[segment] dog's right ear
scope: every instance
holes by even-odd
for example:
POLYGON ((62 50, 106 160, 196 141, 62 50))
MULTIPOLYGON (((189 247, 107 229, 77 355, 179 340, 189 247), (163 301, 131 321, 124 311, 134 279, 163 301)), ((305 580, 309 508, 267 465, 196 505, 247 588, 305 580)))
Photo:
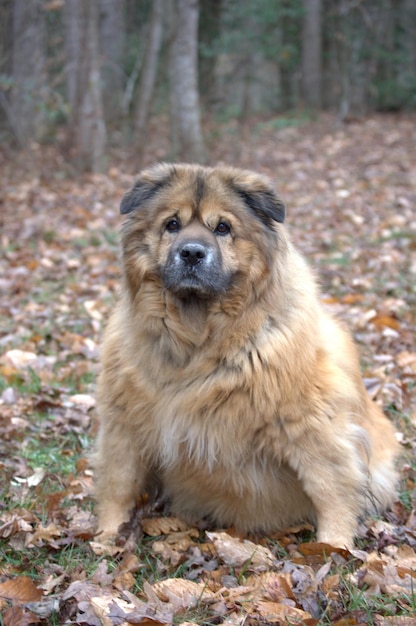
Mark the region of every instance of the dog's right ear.
POLYGON ((170 181, 173 172, 171 167, 166 164, 160 164, 141 173, 131 189, 125 193, 121 201, 120 208, 120 213, 124 215, 140 208, 143 204, 149 200, 162 188, 170 181))

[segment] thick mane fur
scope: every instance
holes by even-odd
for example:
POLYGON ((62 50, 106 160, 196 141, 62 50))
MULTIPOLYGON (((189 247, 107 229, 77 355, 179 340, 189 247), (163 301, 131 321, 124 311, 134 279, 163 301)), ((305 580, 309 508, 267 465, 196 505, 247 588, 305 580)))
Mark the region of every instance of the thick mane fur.
POLYGON ((394 498, 396 446, 392 426, 367 396, 360 375, 356 350, 348 333, 321 305, 319 291, 313 273, 291 242, 283 223, 285 210, 267 178, 229 167, 209 168, 184 164, 162 165, 144 171, 122 201, 121 210, 125 217, 122 229, 123 286, 120 299, 109 322, 102 351, 103 367, 98 386, 98 411, 101 419, 95 461, 100 529, 109 534, 116 532, 150 479, 155 477, 172 503, 173 510, 189 520, 206 516, 220 525, 235 524, 243 530, 272 530, 305 519, 318 523, 318 540, 351 547, 359 516, 370 510, 385 508, 394 498), (197 248, 199 257, 188 258, 197 248))

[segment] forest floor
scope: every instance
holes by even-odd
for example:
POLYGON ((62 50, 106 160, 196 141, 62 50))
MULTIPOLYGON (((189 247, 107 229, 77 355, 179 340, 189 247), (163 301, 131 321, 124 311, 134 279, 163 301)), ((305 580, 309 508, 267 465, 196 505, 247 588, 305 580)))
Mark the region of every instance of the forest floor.
MULTIPOLYGON (((213 163, 224 161, 270 175, 287 207, 287 223, 294 241, 317 270, 325 303, 349 324, 361 351, 363 373, 369 393, 395 423, 403 453, 400 463, 401 491, 396 505, 381 519, 367 519, 361 524, 355 551, 333 550, 316 542, 313 529, 305 524, 268 537, 238 537, 233 531, 206 533, 149 509, 142 512, 141 533, 133 525, 119 546, 104 547, 94 535, 93 478, 88 460, 94 435, 94 393, 102 328, 113 305, 119 277, 118 255, 119 201, 134 178, 133 160, 125 154, 111 156, 107 174, 71 178, 62 159, 49 147, 33 146, 29 155, 0 154, 2 192, 0 217, 0 623, 6 626, 25 626, 31 624, 169 624, 178 623, 244 625, 261 624, 416 625, 416 117, 381 115, 341 126, 329 117, 303 123, 293 118, 254 122, 243 128, 230 123, 208 128, 213 163)), ((149 138, 146 162, 165 158, 166 147, 156 130, 149 138)))

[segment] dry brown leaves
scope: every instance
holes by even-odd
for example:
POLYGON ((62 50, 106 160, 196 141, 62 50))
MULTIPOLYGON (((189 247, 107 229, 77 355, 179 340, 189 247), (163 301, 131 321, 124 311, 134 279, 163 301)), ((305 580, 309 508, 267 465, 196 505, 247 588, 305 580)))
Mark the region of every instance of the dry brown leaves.
MULTIPOLYGON (((415 471, 416 379, 416 126, 414 117, 381 116, 338 127, 330 117, 296 128, 275 128, 272 123, 250 125, 241 133, 231 125, 216 141, 213 158, 270 174, 288 207, 288 222, 294 241, 318 269, 326 305, 346 320, 359 344, 368 392, 394 416, 404 452, 401 474, 404 504, 397 503, 384 520, 365 520, 359 531, 360 550, 352 553, 307 541, 312 531, 307 526, 283 531, 273 538, 238 537, 231 531, 215 531, 205 534, 175 518, 158 516, 146 509, 140 522, 143 536, 133 527, 117 546, 103 545, 94 534, 95 518, 91 508, 92 474, 88 466, 89 440, 94 434, 94 389, 102 327, 111 308, 119 277, 117 241, 119 199, 132 180, 129 155, 123 155, 105 176, 66 177, 63 161, 51 148, 33 146, 32 154, 39 162, 1 157, 2 203, 0 217, 0 616, 5 626, 45 623, 65 623, 98 625, 196 623, 251 624, 362 624, 414 626, 416 556, 415 471)), ((155 146, 149 146, 147 161, 163 158, 163 138, 155 135, 155 146)))
MULTIPOLYGON (((359 613, 351 612, 347 623, 342 616, 346 581, 357 586, 368 599, 380 595, 399 599, 404 608, 406 597, 411 597, 416 575, 416 551, 408 545, 392 546, 382 552, 370 551, 347 552, 324 544, 299 544, 298 556, 279 558, 259 540, 254 542, 223 532, 207 534, 209 542, 198 541, 199 532, 189 528, 195 539, 185 549, 180 537, 176 543, 170 534, 152 545, 167 578, 152 583, 144 581, 142 593, 132 593, 136 573, 144 566, 134 554, 126 550, 117 567, 110 570, 107 560, 101 561, 93 577, 69 581, 64 591, 57 595, 56 589, 62 582, 64 574, 54 578, 49 576, 37 584, 25 575, 11 578, 0 584, 0 604, 5 610, 3 617, 4 625, 37 623, 65 605, 72 607, 72 623, 110 626, 122 624, 171 624, 193 612, 227 624, 242 624, 253 618, 265 624, 287 623, 313 625, 320 623, 323 613, 336 624, 362 624, 359 613), (169 552, 163 553, 154 546, 166 543, 180 554, 185 574, 182 578, 168 576, 173 567, 169 552), (199 581, 191 580, 194 565, 205 563, 205 567, 198 572, 199 581), (10 606, 18 611, 12 621, 10 606), (19 614, 22 620, 14 621, 19 614)), ((403 622, 385 621, 381 616, 377 624, 413 624, 407 619, 403 622)), ((294 542, 294 535, 288 530, 288 536, 294 542)), ((164 525, 162 518, 154 518, 164 525)))

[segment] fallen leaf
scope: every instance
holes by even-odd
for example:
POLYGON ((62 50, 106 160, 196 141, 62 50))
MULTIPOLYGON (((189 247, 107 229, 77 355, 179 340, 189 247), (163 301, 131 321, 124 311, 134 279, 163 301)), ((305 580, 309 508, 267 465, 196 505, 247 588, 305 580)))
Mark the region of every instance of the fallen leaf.
POLYGON ((42 481, 46 474, 46 470, 43 468, 35 468, 33 474, 27 478, 27 483, 28 487, 33 487, 39 485, 42 481))
POLYGON ((12 387, 7 387, 2 393, 0 397, 0 403, 3 403, 9 405, 16 403, 18 396, 16 390, 12 387))
POLYGON ((39 542, 51 542, 56 538, 62 536, 62 529, 58 528, 54 523, 50 523, 46 528, 40 524, 33 535, 28 535, 27 546, 35 545, 39 542))
POLYGON ((289 599, 296 600, 292 588, 292 581, 289 573, 266 572, 259 575, 258 574, 247 577, 247 585, 253 589, 253 591, 259 599, 268 600, 276 602, 289 598, 289 599))
POLYGON ((104 587, 111 584, 113 580, 113 576, 108 573, 108 564, 106 560, 107 559, 103 559, 98 565, 96 570, 90 579, 90 582, 100 585, 104 587))
POLYGON ((400 329, 400 322, 395 318, 389 315, 385 314, 377 314, 369 319, 369 320, 375 327, 379 329, 387 327, 397 331, 400 329))
POLYGON ((350 556, 350 552, 344 548, 335 547, 329 544, 316 542, 305 542, 298 545, 298 551, 302 554, 306 556, 321 556, 325 558, 329 558, 331 554, 335 553, 340 555, 346 559, 350 556))
POLYGON ((94 541, 90 541, 89 544, 93 552, 98 556, 109 556, 114 557, 120 554, 124 551, 124 547, 120 546, 112 545, 108 543, 102 543, 94 541))
MULTIPOLYGON (((110 596, 99 596, 91 598, 91 605, 95 614, 100 620, 102 626, 114 626, 114 620, 111 618, 119 613, 126 615, 130 612, 132 614, 136 606, 121 599, 110 596), (115 610, 114 603, 119 611, 115 610), (113 615, 109 616, 112 611, 113 615)), ((127 625, 127 621, 122 622, 117 622, 127 625)))
POLYGON ((131 572, 122 572, 114 576, 112 583, 115 588, 120 591, 129 590, 133 588, 136 584, 136 578, 131 572))
POLYGON ((68 401, 78 406, 84 407, 84 408, 88 409, 94 407, 96 403, 95 398, 87 394, 74 394, 76 395, 69 396, 68 401))
POLYGON ((17 606, 13 606, 6 609, 2 615, 2 622, 3 626, 28 626, 39 623, 42 620, 37 616, 21 607, 17 606))
POLYGON ((17 603, 33 602, 40 601, 43 595, 42 591, 35 585, 31 578, 27 576, 21 576, 16 578, 8 580, 0 584, 0 597, 2 597, 17 603))
POLYGON ((234 567, 240 567, 245 566, 251 570, 261 571, 273 566, 276 562, 275 557, 268 548, 259 545, 247 540, 242 541, 238 538, 234 538, 224 532, 214 533, 216 532, 207 532, 206 534, 213 543, 219 556, 225 564, 234 567))
POLYGON ((89 316, 93 319, 97 321, 101 321, 103 317, 102 314, 99 309, 99 304, 97 301, 93 300, 88 300, 84 302, 84 306, 89 316))
POLYGON ((394 597, 400 596, 404 594, 408 594, 412 595, 415 585, 416 571, 416 552, 409 546, 404 545, 399 548, 396 546, 389 546, 390 555, 373 552, 367 555, 366 561, 363 564, 352 576, 353 580, 358 579, 362 583, 368 586, 366 593, 370 595, 375 594, 384 593, 394 597))
POLYGON ((4 362, 9 364, 13 367, 17 369, 25 368, 31 365, 36 362, 38 357, 35 353, 16 349, 9 351, 5 353, 2 359, 4 362))
POLYGON ((60 607, 60 602, 58 598, 51 597, 49 598, 45 598, 38 602, 29 602, 24 605, 28 608, 31 612, 38 616, 43 620, 58 612, 60 607))
POLYGON ((318 620, 314 620, 310 614, 300 609, 280 603, 267 601, 259 601, 254 604, 250 613, 254 616, 260 615, 264 619, 268 621, 266 623, 310 625, 318 624, 318 620))
POLYGON ((346 295, 342 297, 341 302, 347 304, 355 304, 363 301, 365 297, 361 294, 353 293, 351 294, 346 294, 346 295))
POLYGON ((416 373, 416 353, 411 353, 407 351, 397 353, 396 359, 397 365, 402 368, 409 367, 412 371, 416 373))
POLYGON ((153 584, 152 588, 160 600, 171 603, 174 608, 175 613, 185 609, 193 608, 200 602, 205 602, 215 598, 215 594, 207 588, 205 584, 178 578, 170 578, 170 579, 159 581, 153 584))
POLYGON ((189 529, 189 530, 178 532, 174 532, 168 535, 164 541, 157 541, 153 542, 152 547, 154 553, 160 555, 164 561, 169 561, 174 566, 178 565, 182 557, 182 555, 192 546, 196 545, 193 538, 199 538, 199 532, 195 529, 189 529))
POLYGON ((377 622, 378 626, 416 626, 416 617, 408 616, 388 616, 384 617, 378 618, 377 622))
POLYGON ((189 529, 188 525, 181 520, 175 517, 159 517, 155 518, 146 518, 141 521, 142 530, 149 536, 158 536, 168 534, 179 531, 185 531, 189 529))
POLYGON ((49 575, 42 583, 38 585, 39 589, 42 589, 45 593, 47 595, 50 593, 64 581, 67 577, 65 573, 58 576, 49 575))
POLYGON ((153 552, 161 558, 165 562, 169 562, 174 568, 178 565, 182 559, 182 554, 173 548, 165 542, 159 542, 157 541, 153 543, 152 548, 153 552))

